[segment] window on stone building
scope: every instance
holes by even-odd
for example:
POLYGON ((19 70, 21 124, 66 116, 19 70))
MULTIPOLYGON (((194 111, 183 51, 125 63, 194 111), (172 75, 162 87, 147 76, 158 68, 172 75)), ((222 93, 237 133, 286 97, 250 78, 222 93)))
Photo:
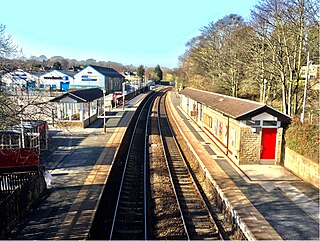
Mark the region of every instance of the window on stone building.
POLYGON ((277 126, 277 121, 263 121, 263 126, 277 126))
POLYGON ((246 120, 245 123, 246 125, 254 127, 252 126, 260 126, 260 120, 246 120))

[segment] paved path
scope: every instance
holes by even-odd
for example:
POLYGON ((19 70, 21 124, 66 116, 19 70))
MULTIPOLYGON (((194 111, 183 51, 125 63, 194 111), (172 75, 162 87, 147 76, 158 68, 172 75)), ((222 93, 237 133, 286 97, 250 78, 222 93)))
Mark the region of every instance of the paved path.
POLYGON ((264 165, 236 167, 212 142, 199 126, 179 109, 179 100, 172 91, 170 97, 174 107, 176 116, 181 117, 182 123, 188 128, 185 128, 187 135, 192 134, 190 141, 198 142, 190 144, 202 159, 203 164, 212 175, 213 181, 217 183, 219 187, 229 199, 231 204, 241 213, 248 227, 252 229, 253 236, 268 239, 303 240, 315 240, 319 239, 319 189, 308 183, 301 180, 287 171, 283 167, 275 166, 262 166, 264 165))

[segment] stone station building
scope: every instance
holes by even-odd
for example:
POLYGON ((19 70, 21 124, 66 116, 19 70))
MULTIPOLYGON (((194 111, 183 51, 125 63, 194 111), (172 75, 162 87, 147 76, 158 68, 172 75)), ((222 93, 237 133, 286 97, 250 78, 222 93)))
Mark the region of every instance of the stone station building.
POLYGON ((208 135, 217 145, 232 161, 238 165, 245 164, 280 164, 282 149, 283 129, 290 123, 290 117, 263 103, 247 100, 195 89, 191 88, 186 88, 180 92, 181 96, 181 101, 180 106, 208 135))

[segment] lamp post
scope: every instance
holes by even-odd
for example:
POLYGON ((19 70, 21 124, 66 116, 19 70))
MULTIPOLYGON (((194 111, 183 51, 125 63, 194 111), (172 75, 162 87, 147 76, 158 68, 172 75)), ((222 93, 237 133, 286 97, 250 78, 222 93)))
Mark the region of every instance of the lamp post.
POLYGON ((106 100, 105 102, 106 94, 106 90, 103 90, 103 121, 104 125, 103 123, 104 129, 104 133, 106 133, 106 121, 105 117, 106 111, 105 106, 106 108, 106 100))
POLYGON ((122 85, 122 107, 124 108, 122 108, 124 111, 125 99, 125 82, 123 82, 122 85))
POLYGON ((312 62, 310 60, 310 54, 308 51, 307 64, 306 73, 305 86, 304 90, 303 105, 301 117, 301 121, 302 123, 304 122, 305 114, 306 102, 307 90, 308 84, 309 70, 309 66, 312 62))
POLYGON ((25 136, 24 130, 23 115, 23 106, 24 106, 23 102, 19 99, 18 98, 18 103, 20 110, 20 114, 19 112, 20 116, 21 132, 21 143, 22 141, 21 146, 23 148, 25 148, 25 138, 24 134, 25 136))

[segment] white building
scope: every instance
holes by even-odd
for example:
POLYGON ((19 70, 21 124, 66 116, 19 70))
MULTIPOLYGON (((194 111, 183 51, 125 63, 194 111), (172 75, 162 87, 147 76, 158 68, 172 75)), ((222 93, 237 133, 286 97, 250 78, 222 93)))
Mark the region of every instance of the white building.
POLYGON ((124 76, 115 70, 111 68, 104 67, 98 66, 90 65, 73 76, 75 77, 70 83, 70 88, 99 88, 107 91, 105 93, 111 93, 115 91, 122 91, 122 84, 125 80, 124 76))
POLYGON ((37 86, 38 78, 37 76, 31 73, 29 73, 21 69, 17 69, 17 70, 11 72, 4 75, 1 79, 1 84, 6 86, 10 88, 24 88, 28 86, 29 88, 33 88, 37 86))
POLYGON ((70 84, 71 80, 72 82, 74 78, 73 76, 77 73, 74 72, 54 70, 40 76, 39 79, 39 88, 50 88, 53 90, 57 89, 63 91, 68 91, 70 84))

